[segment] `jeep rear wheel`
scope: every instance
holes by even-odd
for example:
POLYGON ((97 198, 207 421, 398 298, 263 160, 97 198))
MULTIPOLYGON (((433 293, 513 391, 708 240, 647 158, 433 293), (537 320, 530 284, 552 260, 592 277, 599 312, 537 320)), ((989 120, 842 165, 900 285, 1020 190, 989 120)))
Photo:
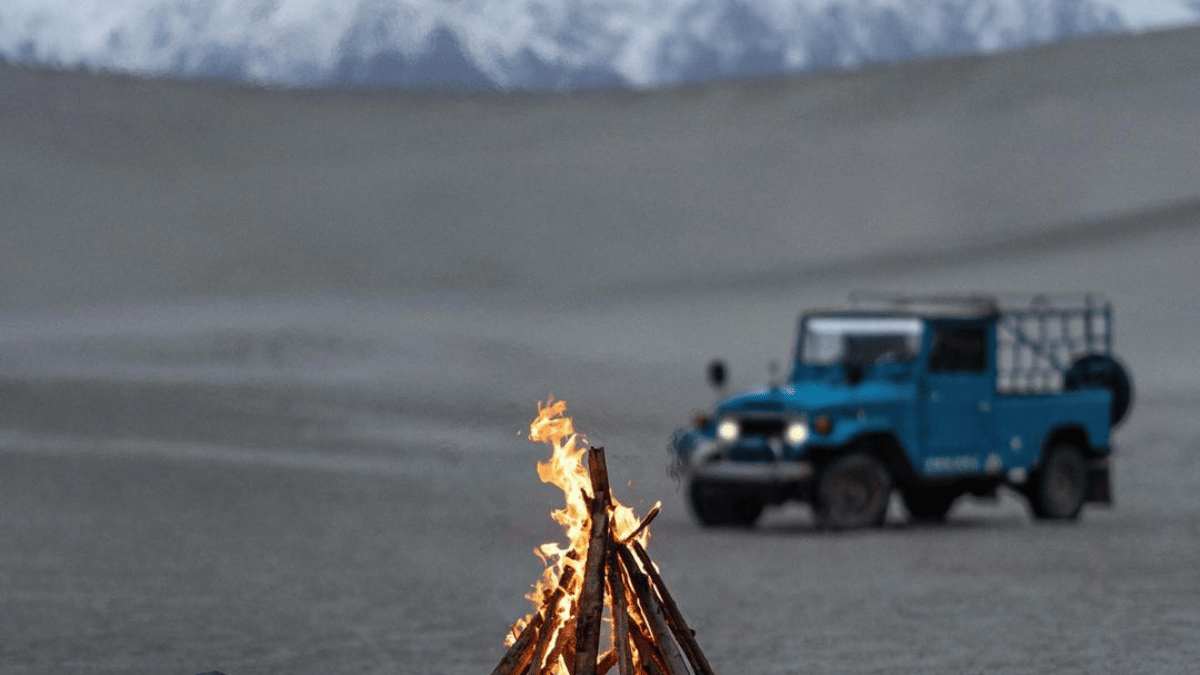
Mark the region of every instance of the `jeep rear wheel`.
POLYGON ((692 481, 689 490, 689 500, 693 514, 701 525, 711 527, 718 526, 753 527, 763 510, 763 504, 758 500, 748 497, 733 497, 712 489, 700 481, 692 481))
POLYGON ((1042 464, 1030 482, 1028 496, 1033 513, 1037 518, 1051 520, 1072 520, 1077 518, 1084 504, 1087 494, 1087 472, 1083 453, 1081 449, 1069 443, 1061 443, 1051 447, 1043 459, 1042 464))
POLYGON ((832 462, 822 471, 814 497, 814 510, 818 526, 834 529, 853 529, 882 525, 886 516, 892 484, 890 475, 885 465, 875 456, 860 451, 840 457, 832 462))

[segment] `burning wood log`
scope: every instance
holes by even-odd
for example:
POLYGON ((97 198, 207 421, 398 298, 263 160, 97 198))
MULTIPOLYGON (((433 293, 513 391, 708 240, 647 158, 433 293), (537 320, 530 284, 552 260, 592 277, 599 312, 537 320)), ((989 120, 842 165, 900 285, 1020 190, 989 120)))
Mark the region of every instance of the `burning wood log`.
POLYGON ((548 463, 539 463, 538 471, 543 480, 561 486, 568 505, 552 515, 567 529, 571 545, 566 550, 554 544, 542 545, 540 555, 563 570, 551 591, 549 567, 531 597, 537 608, 491 675, 605 675, 615 666, 619 675, 714 675, 645 548, 649 524, 659 512, 658 504, 639 522, 628 507, 620 505, 611 495, 604 448, 588 448, 586 469, 581 462, 585 451, 575 448, 576 435, 569 419, 562 417, 564 402, 549 402, 531 426, 530 440, 552 442, 556 451, 548 463), (612 646, 600 656, 600 642, 606 606, 611 620, 612 646))
POLYGON ((608 567, 608 576, 613 622, 613 643, 619 675, 635 675, 634 670, 630 640, 630 617, 628 607, 628 600, 619 564, 614 556, 610 556, 608 567))
POLYGON ((518 675, 526 670, 533 661, 543 633, 551 635, 550 631, 542 631, 543 624, 550 607, 556 606, 555 595, 561 597, 567 592, 575 573, 574 567, 565 567, 555 591, 546 602, 541 611, 532 617, 494 670, 491 675, 518 675))
POLYGON ((604 572, 609 544, 609 511, 611 507, 606 461, 603 448, 591 447, 588 454, 589 462, 589 475, 592 483, 591 524, 583 585, 579 600, 579 615, 576 625, 576 652, 573 673, 577 675, 595 675, 596 665, 604 604, 604 572))
POLYGON ((661 504, 655 504, 635 529, 621 539, 620 544, 627 544, 635 539, 644 531, 660 512, 661 508, 661 504))
POLYGON ((632 554, 627 547, 619 547, 618 552, 626 574, 630 579, 634 593, 637 598, 656 644, 664 655, 668 672, 672 675, 688 675, 688 671, 676 642, 672 638, 673 633, 669 628, 665 619, 665 613, 651 589, 649 577, 638 568, 632 554))
POLYGON ((668 590, 655 565, 640 542, 633 541, 631 547, 648 575, 654 588, 662 602, 662 606, 666 611, 666 621, 687 657, 696 675, 714 675, 706 658, 694 638, 694 632, 690 629, 668 590))
MULTIPOLYGON (((551 652, 550 663, 557 663, 559 659, 563 659, 564 663, 570 664, 571 655, 576 652, 576 623, 573 621, 566 621, 556 639, 555 645, 551 652)), ((576 614, 573 610, 572 615, 576 614)), ((575 607, 574 603, 571 607, 575 607)))
POLYGON ((558 587, 544 607, 544 618, 530 667, 533 675, 548 672, 548 668, 553 662, 554 655, 551 648, 555 646, 555 639, 559 634, 558 627, 562 620, 561 614, 557 609, 566 597, 571 579, 574 574, 574 568, 568 566, 564 571, 558 587))
POLYGON ((640 658, 640 665, 648 675, 668 675, 668 670, 665 658, 661 650, 655 644, 651 637, 635 622, 630 623, 630 636, 634 647, 637 651, 640 658))
POLYGON ((532 660, 539 636, 539 632, 542 624, 542 617, 539 613, 529 621, 507 653, 502 658, 500 662, 490 675, 512 675, 524 672, 532 660))
POLYGON ((617 663, 618 658, 614 649, 609 649, 601 656, 597 665, 597 675, 606 675, 617 663))

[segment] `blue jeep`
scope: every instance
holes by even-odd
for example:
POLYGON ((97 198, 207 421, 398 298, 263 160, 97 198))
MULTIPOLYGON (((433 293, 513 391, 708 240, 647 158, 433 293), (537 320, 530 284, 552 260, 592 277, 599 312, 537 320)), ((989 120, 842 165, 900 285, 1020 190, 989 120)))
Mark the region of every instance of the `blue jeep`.
MULTIPOLYGON (((1126 417, 1132 401, 1132 382, 1112 353, 1112 304, 1099 294, 1022 297, 970 296, 933 297, 852 295, 850 309, 809 312, 800 317, 793 367, 785 380, 726 397, 672 437, 673 470, 686 479, 692 512, 702 525, 753 526, 765 506, 795 500, 811 504, 818 527, 850 529, 883 524, 893 488, 898 490, 913 519, 943 520, 955 500, 966 493, 993 498, 1004 485, 1024 495, 1035 518, 1075 520, 1086 502, 1112 503, 1109 475, 1113 428, 1126 417)), ((725 384, 725 366, 716 360, 709 367, 709 380, 720 392, 725 384)))

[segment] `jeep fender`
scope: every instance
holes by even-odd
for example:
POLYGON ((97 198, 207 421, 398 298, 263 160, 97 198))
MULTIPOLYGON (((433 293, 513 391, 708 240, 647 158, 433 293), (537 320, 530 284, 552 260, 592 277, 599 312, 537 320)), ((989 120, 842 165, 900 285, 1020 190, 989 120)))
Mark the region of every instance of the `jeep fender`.
POLYGON ((868 452, 878 457, 884 462, 892 476, 893 483, 899 487, 916 482, 917 476, 900 440, 890 431, 883 431, 879 428, 864 430, 860 428, 857 434, 838 445, 825 447, 814 447, 810 449, 809 458, 818 465, 826 465, 834 459, 850 452, 868 452))
POLYGON ((879 436, 892 436, 894 441, 894 423, 889 419, 882 417, 861 417, 850 419, 842 419, 837 421, 829 435, 820 438, 820 444, 841 447, 849 447, 862 438, 871 438, 879 436))
POLYGON ((1106 444, 1096 444, 1090 436, 1085 426, 1077 423, 1070 423, 1056 426, 1050 430, 1042 440, 1040 446, 1041 452, 1037 462, 1040 466, 1042 458, 1049 449, 1060 443, 1069 443, 1078 447, 1089 456, 1103 454, 1099 449, 1104 448, 1106 444))

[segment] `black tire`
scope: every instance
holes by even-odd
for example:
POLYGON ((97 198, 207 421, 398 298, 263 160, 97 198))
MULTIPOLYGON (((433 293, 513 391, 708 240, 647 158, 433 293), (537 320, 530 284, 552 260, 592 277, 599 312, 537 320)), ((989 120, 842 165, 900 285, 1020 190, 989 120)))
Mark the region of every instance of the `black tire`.
POLYGON ((689 487, 689 499, 693 515, 700 524, 707 527, 737 527, 748 528, 753 527, 762 513, 763 505, 760 501, 747 497, 731 497, 699 481, 692 481, 689 487))
POLYGON ((1073 520, 1078 518, 1087 497, 1087 471, 1083 450, 1067 442, 1053 445, 1045 454, 1029 485, 1028 496, 1031 509, 1035 517, 1046 520, 1073 520))
POLYGON ((913 520, 924 521, 944 521, 952 505, 959 495, 957 492, 943 488, 911 488, 903 492, 903 500, 906 508, 913 520))
POLYGON ((819 526, 832 529, 843 530, 882 525, 886 516, 892 485, 890 473, 882 461, 873 455, 862 452, 856 452, 836 458, 821 473, 814 497, 814 512, 819 526))
POLYGON ((1063 385, 1065 390, 1078 390, 1086 388, 1101 388, 1108 389, 1112 395, 1110 410, 1110 424, 1115 427, 1126 418, 1131 408, 1134 395, 1132 381, 1126 369, 1112 356, 1101 354, 1090 354, 1078 358, 1064 374, 1063 385))

